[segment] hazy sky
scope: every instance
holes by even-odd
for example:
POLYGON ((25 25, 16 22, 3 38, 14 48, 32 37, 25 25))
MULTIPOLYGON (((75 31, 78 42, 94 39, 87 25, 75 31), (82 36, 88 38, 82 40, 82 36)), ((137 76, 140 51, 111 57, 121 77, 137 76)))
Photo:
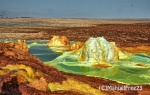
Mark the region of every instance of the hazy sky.
POLYGON ((0 15, 6 16, 10 16, 11 17, 12 15, 21 16, 43 17, 64 18, 150 18, 150 0, 0 0, 0 15))

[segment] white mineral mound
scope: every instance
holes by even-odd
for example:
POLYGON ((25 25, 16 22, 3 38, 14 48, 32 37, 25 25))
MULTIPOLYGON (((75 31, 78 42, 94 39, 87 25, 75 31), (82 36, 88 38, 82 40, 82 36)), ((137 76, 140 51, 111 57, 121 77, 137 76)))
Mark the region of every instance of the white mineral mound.
POLYGON ((109 42, 103 37, 93 38, 92 37, 90 38, 86 41, 84 46, 79 55, 79 60, 82 61, 90 62, 94 63, 92 62, 96 63, 109 62, 114 60, 118 57, 118 53, 117 49, 115 45, 115 43, 109 42))

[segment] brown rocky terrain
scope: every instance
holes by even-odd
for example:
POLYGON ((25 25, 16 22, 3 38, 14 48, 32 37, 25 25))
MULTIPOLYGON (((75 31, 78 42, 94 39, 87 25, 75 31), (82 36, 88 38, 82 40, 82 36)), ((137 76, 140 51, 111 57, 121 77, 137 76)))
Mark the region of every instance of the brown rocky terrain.
POLYGON ((150 46, 150 20, 148 19, 45 19, 23 18, 18 19, 0 19, 0 38, 13 39, 34 40, 39 39, 47 39, 47 40, 51 39, 54 35, 57 36, 65 36, 71 40, 85 42, 88 38, 93 36, 94 37, 104 36, 107 40, 112 42, 116 42, 117 46, 121 47, 122 46, 131 46, 146 45, 150 46))
MULTIPOLYGON (((95 37, 104 36, 108 41, 112 41, 117 43, 117 45, 122 46, 129 46, 146 45, 150 45, 150 24, 127 24, 129 25, 123 24, 105 24, 103 25, 101 24, 97 26, 87 27, 79 27, 73 28, 57 29, 52 30, 50 29, 45 29, 47 36, 51 37, 51 35, 63 35, 67 36, 70 40, 81 41, 85 42, 88 38, 92 36, 95 37)), ((36 30, 41 30, 39 29, 38 29, 36 30)))
MULTIPOLYGON (((58 83, 62 84, 65 81, 69 79, 72 79, 78 82, 83 82, 80 84, 87 84, 94 89, 96 89, 100 91, 99 88, 99 86, 105 85, 120 86, 124 85, 116 82, 101 78, 91 77, 80 75, 70 74, 58 71, 58 70, 50 66, 47 66, 42 63, 38 58, 32 55, 27 51, 25 49, 15 48, 14 48, 12 44, 16 45, 18 43, 4 43, 0 42, 0 91, 1 95, 34 95, 61 95, 87 95, 86 92, 81 92, 77 90, 66 90, 50 91, 48 88, 48 83, 58 83), (7 56, 6 54, 7 52, 7 56)), ((101 91, 101 93, 108 95, 139 95, 146 95, 150 94, 149 90, 150 88, 150 86, 143 85, 143 87, 141 91, 131 91, 125 90, 127 91, 101 91)), ((74 85, 75 87, 75 84, 71 84, 74 85)))
MULTIPOLYGON (((109 90, 103 91, 99 89, 99 86, 106 85, 117 86, 121 86, 126 85, 119 83, 106 79, 81 75, 71 74, 62 72, 58 70, 51 66, 44 65, 42 61, 41 61, 36 57, 30 54, 23 41, 16 43, 4 43, 0 42, 0 95, 41 95, 91 95, 92 91, 103 94, 110 95, 150 95, 149 91, 150 87, 149 85, 143 85, 142 90, 136 91, 127 90, 121 91, 115 91, 109 90), (49 89, 49 85, 50 83, 58 87, 60 89, 53 88, 49 89), (72 89, 68 89, 67 87, 72 87, 72 89), (67 89, 61 89, 65 87, 67 89)), ((106 20, 108 21, 86 20, 82 20, 76 21, 76 19, 71 22, 73 20, 65 20, 61 19, 59 24, 56 24, 60 20, 52 19, 53 25, 49 25, 46 18, 44 21, 40 20, 43 24, 38 22, 39 19, 35 19, 31 22, 37 25, 30 24, 31 19, 2 19, 0 22, 0 38, 15 39, 29 40, 44 39, 52 39, 53 35, 60 36, 65 36, 71 40, 85 42, 89 37, 93 36, 94 37, 103 36, 109 41, 116 42, 117 46, 122 47, 126 47, 121 50, 129 51, 133 49, 133 47, 142 46, 144 47, 139 47, 133 52, 137 52, 137 50, 149 52, 150 40, 150 23, 147 21, 128 21, 124 20, 112 21, 106 20), (67 24, 64 28, 64 26, 67 22, 67 24), (146 45, 146 50, 144 49, 146 45), (73 23, 78 22, 75 24, 73 23), (11 26, 10 24, 11 21, 11 26)), ((93 95, 99 95, 98 93, 93 95)))

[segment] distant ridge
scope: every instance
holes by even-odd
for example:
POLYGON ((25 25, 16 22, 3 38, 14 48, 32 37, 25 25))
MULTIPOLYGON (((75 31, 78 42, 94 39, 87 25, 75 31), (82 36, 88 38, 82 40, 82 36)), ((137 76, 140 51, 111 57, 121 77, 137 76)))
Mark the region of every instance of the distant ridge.
POLYGON ((5 10, 0 10, 0 17, 3 18, 28 18, 37 17, 41 17, 42 15, 42 14, 34 12, 17 12, 5 10))

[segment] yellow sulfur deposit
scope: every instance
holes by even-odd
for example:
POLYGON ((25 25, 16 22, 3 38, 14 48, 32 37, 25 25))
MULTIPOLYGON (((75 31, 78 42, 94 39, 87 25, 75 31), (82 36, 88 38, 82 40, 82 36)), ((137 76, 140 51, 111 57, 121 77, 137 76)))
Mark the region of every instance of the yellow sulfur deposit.
POLYGON ((76 42, 71 46, 71 50, 77 50, 81 48, 84 44, 83 42, 76 42))
POLYGON ((53 38, 46 44, 49 46, 70 46, 70 43, 68 38, 64 36, 53 36, 53 38))
POLYGON ((18 65, 20 64, 15 64, 17 65, 8 65, 5 67, 3 67, 3 69, 16 70, 25 70, 29 77, 34 78, 34 73, 31 67, 27 66, 26 66, 22 64, 18 65))
POLYGON ((63 83, 62 84, 58 83, 50 83, 48 84, 49 88, 52 92, 54 91, 65 90, 69 90, 78 92, 82 94, 89 95, 105 95, 99 90, 94 88, 89 85, 82 82, 79 82, 73 79, 68 79, 67 81, 63 81, 63 83))

